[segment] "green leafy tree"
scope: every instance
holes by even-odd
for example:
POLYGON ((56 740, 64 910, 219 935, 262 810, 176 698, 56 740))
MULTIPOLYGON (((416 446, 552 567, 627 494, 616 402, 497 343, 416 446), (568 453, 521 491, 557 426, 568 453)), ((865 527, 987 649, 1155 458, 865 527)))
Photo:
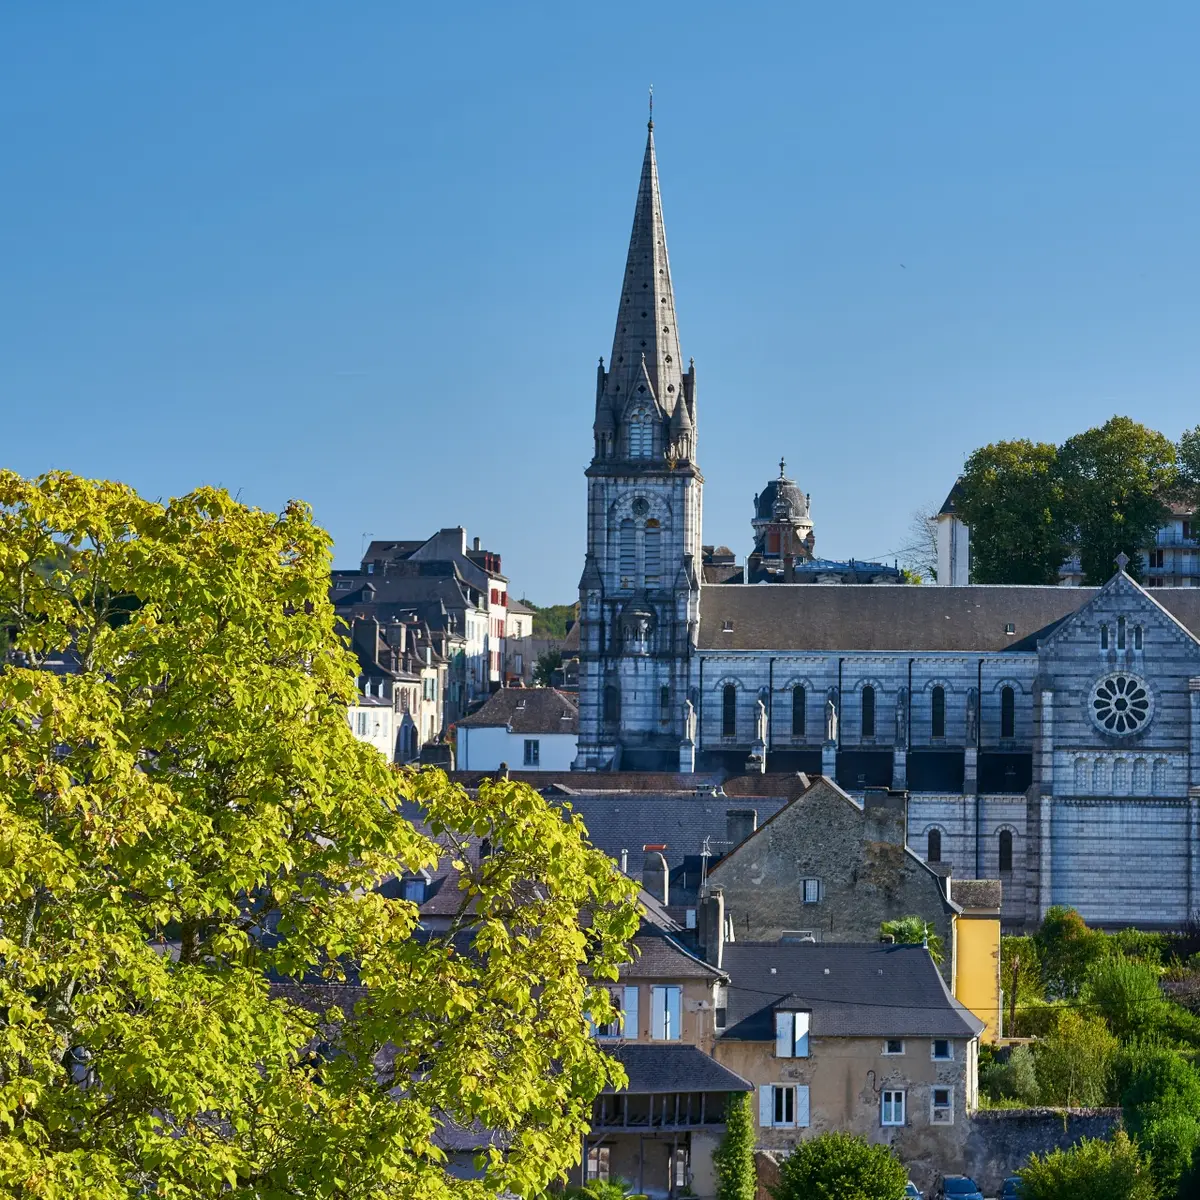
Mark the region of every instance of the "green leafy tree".
POLYGON ((717 1200, 756 1200, 757 1182, 754 1153, 755 1147, 755 1136, 751 1097, 748 1092, 730 1095, 726 1112, 726 1131, 713 1155, 717 1186, 717 1200))
POLYGON ((1190 1174, 1200 1146, 1200 1073, 1178 1053, 1164 1047, 1139 1047, 1128 1055, 1122 1055, 1125 1080, 1121 1101, 1125 1126, 1136 1139, 1150 1162, 1159 1195, 1168 1198, 1184 1193, 1179 1186, 1190 1174))
POLYGON ((1036 943, 1032 937, 1025 936, 1017 937, 1010 936, 1001 938, 1001 983, 1008 1006, 1008 1017, 1005 1029, 1006 1035, 1012 1037, 1021 1036, 1019 1025, 1019 1006, 1042 1000, 1044 996, 1041 980, 1041 968, 1036 943))
POLYGON ((1182 434, 1176 446, 1176 459, 1178 470, 1178 484, 1180 497, 1188 501, 1195 507, 1200 507, 1200 424, 1182 434))
POLYGON ((0 471, 0 616, 20 653, 0 669, 0 1194, 40 1200, 223 1197, 474 1198, 539 1191, 575 1161, 596 1093, 623 1075, 591 1042, 586 1018, 612 1015, 590 978, 614 978, 637 920, 632 886, 587 842, 584 830, 519 783, 489 784, 473 799, 438 772, 402 774, 351 734, 345 715, 358 672, 327 601, 330 542, 298 502, 277 515, 248 508, 211 488, 160 505, 123 486, 55 473, 33 481, 0 471), (384 895, 379 885, 396 874, 434 866, 446 854, 460 867, 463 906, 452 933, 417 936, 416 906, 384 895), (482 1181, 450 1178, 435 1138, 444 1119, 501 1130, 506 1148, 489 1151, 482 1181), (474 865, 460 851, 469 836, 490 838, 493 853, 474 865), (35 669, 49 653, 78 658, 71 674, 35 669), (400 811, 406 798, 424 808, 427 829, 419 832, 400 811))
POLYGON ((870 1144, 861 1136, 840 1132, 830 1132, 800 1143, 780 1164, 780 1182, 772 1190, 773 1200, 903 1200, 908 1173, 889 1146, 870 1144))
POLYGON ((1126 417, 1115 416, 1103 425, 1067 439, 1059 453, 1064 511, 1077 532, 1076 540, 1086 585, 1100 585, 1113 574, 1116 556, 1123 551, 1129 558, 1128 573, 1140 579, 1142 549, 1152 542, 1167 513, 1164 502, 1177 489, 1176 448, 1168 438, 1126 417))
POLYGON ((1073 998, 1080 993, 1092 964, 1105 953, 1103 936, 1089 929, 1076 909, 1053 906, 1047 912, 1034 938, 1042 973, 1042 981, 1047 995, 1056 998, 1073 998))
POLYGON ((1093 1009, 1106 1020, 1111 1030, 1120 1038, 1124 1039, 1158 1026, 1167 1004, 1161 992, 1158 972, 1154 967, 1128 959, 1119 951, 1114 955, 1101 958, 1092 964, 1088 974, 1084 992, 1093 1009))
POLYGON ((1012 1048, 1006 1061, 994 1060, 980 1067, 980 1087, 993 1100, 1005 1100, 1018 1101, 1028 1106, 1036 1105, 1040 1099, 1040 1089, 1037 1079, 1035 1057, 1029 1045, 1019 1045, 1012 1048))
POLYGON ((957 514, 971 529, 972 582, 1004 584, 1057 584, 1059 568, 1069 552, 1068 537, 1069 527, 1064 516, 1062 487, 1056 446, 1019 440, 993 443, 976 450, 966 461, 955 503, 957 514))
POLYGON ((884 937, 891 936, 896 944, 915 944, 919 945, 927 943, 930 955, 939 966, 943 960, 943 948, 941 939, 934 930, 933 924, 918 916, 910 915, 882 922, 880 928, 880 934, 884 937))
POLYGON ((1155 1200, 1156 1191, 1149 1167, 1125 1131, 1118 1131, 1111 1140, 1085 1139, 1068 1150, 1055 1150, 1045 1155, 1032 1154, 1028 1165, 1018 1172, 1022 1183, 1021 1200, 1155 1200))
POLYGON ((1109 1098, 1118 1043, 1102 1019, 1083 1015, 1075 1009, 1060 1010, 1054 1031, 1038 1043, 1035 1054, 1037 1080, 1042 1103, 1072 1107, 1091 1107, 1105 1104, 1109 1098))
POLYGON ((538 655, 533 671, 533 678, 535 683, 541 686, 551 686, 552 682, 553 672, 560 669, 563 661, 561 651, 557 649, 549 649, 538 655))

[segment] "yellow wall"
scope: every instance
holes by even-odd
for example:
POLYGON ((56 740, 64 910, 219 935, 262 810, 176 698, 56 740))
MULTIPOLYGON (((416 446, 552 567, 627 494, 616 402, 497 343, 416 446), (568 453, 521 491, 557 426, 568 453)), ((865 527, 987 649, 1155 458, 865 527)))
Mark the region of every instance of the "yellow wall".
POLYGON ((995 1042, 1000 1036, 1001 1003, 1000 986, 1000 922, 998 916, 963 913, 955 920, 955 997, 987 1026, 980 1037, 983 1042, 995 1042))

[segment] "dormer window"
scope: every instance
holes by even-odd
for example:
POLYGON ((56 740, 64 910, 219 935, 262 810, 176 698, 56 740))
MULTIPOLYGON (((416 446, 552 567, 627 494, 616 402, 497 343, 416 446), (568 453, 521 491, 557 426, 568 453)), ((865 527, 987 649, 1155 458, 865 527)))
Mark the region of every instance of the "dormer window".
POLYGON ((631 459, 651 458, 653 450, 653 429, 649 411, 643 407, 639 407, 630 414, 628 421, 628 435, 629 455, 631 459))
POLYGON ((775 1016, 775 1027, 776 1035, 775 1056, 785 1058, 809 1056, 809 1037, 811 1021, 811 1013, 804 1011, 776 1011, 775 1016))

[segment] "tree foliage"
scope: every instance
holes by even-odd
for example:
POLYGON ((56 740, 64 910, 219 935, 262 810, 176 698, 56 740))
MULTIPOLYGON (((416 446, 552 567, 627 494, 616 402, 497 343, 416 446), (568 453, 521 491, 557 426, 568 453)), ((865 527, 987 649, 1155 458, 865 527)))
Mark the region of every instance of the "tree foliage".
POLYGON ((1086 982, 1087 974, 1093 963, 1105 953, 1103 937, 1090 929, 1076 909, 1053 905, 1047 912, 1034 938, 1041 967, 1042 983, 1047 995, 1056 998, 1072 998, 1078 995, 1086 982))
POLYGON ((870 1145, 864 1138, 849 1133, 829 1132, 797 1145, 780 1165, 780 1183, 772 1189, 773 1200, 903 1200, 908 1173, 888 1145, 870 1145))
POLYGON ((713 1155, 717 1187, 717 1200, 755 1200, 757 1185, 755 1162, 755 1135, 751 1096, 748 1092, 730 1095, 726 1112, 726 1131, 713 1155))
POLYGON ((1096 960, 1089 969, 1084 992, 1093 1010, 1105 1019, 1113 1033, 1122 1040, 1157 1027, 1166 1004, 1160 988, 1158 971, 1152 966, 1129 959, 1121 951, 1096 960))
POLYGON ((1064 1008, 1059 1012, 1055 1030, 1038 1043, 1036 1051, 1036 1071, 1041 1103, 1071 1107, 1092 1107, 1106 1104, 1110 1093, 1114 1061, 1118 1046, 1117 1040, 1102 1019, 1086 1016, 1074 1009, 1064 1008))
POLYGON ((898 944, 926 944, 933 961, 940 965, 943 960, 943 948, 940 936, 936 934, 933 924, 916 915, 910 915, 881 922, 880 933, 883 937, 890 937, 898 944))
POLYGON ((551 686, 554 672, 562 667, 563 660, 561 650, 557 649, 547 649, 538 655, 533 671, 533 681, 540 686, 551 686))
POLYGON ((1019 1171, 1022 1184, 1022 1200, 1135 1200, 1155 1200, 1155 1188, 1148 1166, 1125 1131, 1118 1131, 1110 1141, 1087 1139, 1067 1150, 1055 1150, 1045 1155, 1031 1155, 1028 1165, 1019 1171))
POLYGON ((1016 1101, 1028 1106, 1037 1105, 1040 1099, 1040 1088, 1037 1080, 1035 1056, 1029 1045, 1017 1045, 1012 1048, 1006 1060, 994 1060, 980 1067, 980 1087, 991 1100, 1016 1101))
POLYGON ((1022 1036, 1018 1015, 1021 1006, 1043 999, 1044 995, 1041 980, 1041 969, 1036 942, 1030 936, 1006 936, 1001 938, 1001 985, 1008 1007, 1005 1034, 1010 1037, 1022 1036))
POLYGON ((15 653, 0 675, 0 1194, 50 1197, 480 1197, 538 1191, 575 1160, 595 1094, 619 1074, 588 1038, 587 1015, 610 1016, 588 977, 613 978, 637 919, 632 888, 583 834, 528 787, 504 781, 469 797, 440 773, 400 774, 351 734, 345 714, 358 668, 336 631, 328 596, 329 541, 302 504, 264 514, 209 488, 160 505, 123 486, 56 473, 31 482, 0 472, 0 623, 13 629, 15 653), (435 865, 446 854, 461 866, 464 909, 452 935, 416 936, 416 907, 379 890, 392 875, 435 865), (479 1183, 448 1177, 435 1136, 445 1118, 502 1132, 479 1183), (461 851, 469 836, 488 837, 495 852, 473 865, 461 851), (50 653, 78 660, 67 674, 38 669, 50 653), (427 827, 418 831, 400 809, 407 798, 424 808, 427 827))
POLYGON ((1019 440, 991 444, 974 451, 965 464, 955 505, 958 516, 971 528, 972 583, 1057 584, 1058 571, 1069 550, 1056 446, 1019 440))

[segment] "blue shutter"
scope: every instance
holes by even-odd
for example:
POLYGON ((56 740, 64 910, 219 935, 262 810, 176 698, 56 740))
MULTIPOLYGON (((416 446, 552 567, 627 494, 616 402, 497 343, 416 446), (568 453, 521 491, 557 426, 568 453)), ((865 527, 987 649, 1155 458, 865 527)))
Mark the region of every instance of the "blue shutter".
POLYGON ((651 991, 652 1012, 651 1017, 651 1037, 656 1040, 663 1040, 666 1035, 666 1003, 665 988, 661 986, 652 986, 651 991))
POLYGON ((792 1057, 793 1053, 793 1014, 789 1012, 775 1012, 775 1056, 783 1058, 792 1057))
POLYGON ((811 1014, 807 1012, 796 1012, 794 1016, 795 1027, 794 1048, 795 1057, 809 1057, 809 1034, 811 1014))
POLYGON ((682 1029, 681 1014, 681 988, 676 986, 666 988, 667 1012, 667 1027, 666 1035, 669 1040, 681 1040, 682 1029))
POLYGON ((640 1034, 638 1009, 639 991, 638 986, 625 986, 623 1002, 624 1018, 623 1036, 629 1040, 637 1040, 640 1034))
POLYGON ((801 1127, 808 1127, 810 1122, 809 1086, 798 1086, 795 1088, 796 1104, 795 1112, 796 1118, 796 1126, 801 1127))
POLYGON ((760 1085, 759 1090, 759 1124, 762 1129, 770 1128, 773 1124, 773 1089, 771 1085, 760 1085))

